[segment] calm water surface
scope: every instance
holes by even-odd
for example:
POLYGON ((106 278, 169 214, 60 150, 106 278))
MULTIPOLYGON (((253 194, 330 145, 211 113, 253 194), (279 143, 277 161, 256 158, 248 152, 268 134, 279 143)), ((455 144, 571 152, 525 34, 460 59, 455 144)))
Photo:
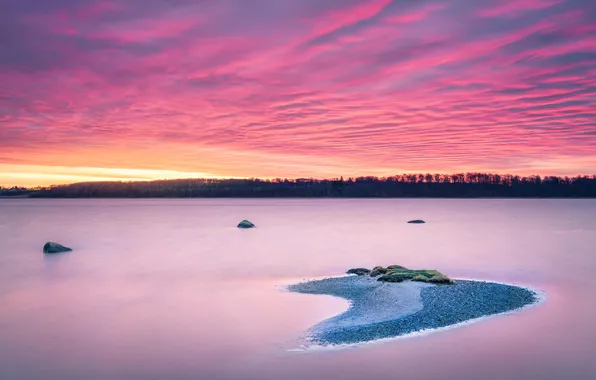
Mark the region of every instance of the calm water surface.
POLYGON ((0 380, 133 379, 390 379, 596 379, 596 200, 148 200, 58 200, 0 199, 0 380), (288 293, 280 290, 280 285, 308 278, 340 274, 350 267, 394 264, 438 269, 454 277, 478 278, 526 285, 546 291, 548 298, 544 304, 515 315, 497 317, 472 325, 422 337, 340 350, 299 353, 287 351, 299 345, 301 336, 308 327, 345 309, 346 302, 336 298, 288 293), (45 257, 40 249, 48 239, 73 247, 74 252, 45 257), (252 230, 237 230, 236 224, 247 217, 259 227, 252 230), (407 219, 425 218, 427 225, 408 225, 407 219))

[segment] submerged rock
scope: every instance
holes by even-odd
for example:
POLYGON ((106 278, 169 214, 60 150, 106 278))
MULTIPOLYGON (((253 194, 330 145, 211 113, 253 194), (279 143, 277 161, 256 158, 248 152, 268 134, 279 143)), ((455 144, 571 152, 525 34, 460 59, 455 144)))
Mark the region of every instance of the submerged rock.
POLYGON ((65 252, 72 251, 72 249, 68 247, 66 247, 58 243, 54 242, 47 242, 43 247, 43 253, 49 254, 65 252))
POLYGON ((355 274, 359 276, 365 275, 370 273, 372 271, 366 268, 352 268, 347 271, 347 274, 355 274))
POLYGON ((417 219, 419 220, 411 220, 406 223, 415 224, 422 224, 427 223, 423 220, 417 219))
POLYGON ((253 228, 256 226, 253 223, 247 220, 244 220, 240 222, 237 227, 240 228, 253 228))

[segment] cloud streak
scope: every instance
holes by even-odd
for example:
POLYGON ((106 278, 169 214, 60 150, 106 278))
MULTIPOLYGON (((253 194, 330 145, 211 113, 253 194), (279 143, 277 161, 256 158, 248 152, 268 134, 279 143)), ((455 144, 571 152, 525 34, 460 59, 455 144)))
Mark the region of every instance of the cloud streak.
POLYGON ((60 0, 24 0, 0 5, 0 163, 76 167, 98 167, 197 172, 225 176, 328 176, 395 173, 404 171, 443 172, 474 170, 567 175, 596 172, 596 23, 596 3, 589 0, 410 1, 406 0, 253 0, 188 1, 60 0))

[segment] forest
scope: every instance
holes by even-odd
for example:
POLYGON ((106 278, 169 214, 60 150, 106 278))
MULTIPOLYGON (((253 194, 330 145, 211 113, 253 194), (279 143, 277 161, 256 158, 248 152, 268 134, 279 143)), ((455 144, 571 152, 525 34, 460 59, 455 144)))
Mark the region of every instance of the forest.
POLYGON ((292 179, 182 179, 139 182, 87 182, 30 189, 24 188, 0 188, 0 196, 19 196, 47 198, 103 198, 196 197, 260 197, 264 198, 287 197, 411 197, 456 198, 512 197, 517 198, 579 198, 596 197, 596 175, 588 176, 565 177, 547 176, 543 177, 535 175, 526 177, 514 175, 506 175, 478 173, 446 174, 405 174, 386 177, 365 177, 330 179, 310 179, 306 178, 292 179))

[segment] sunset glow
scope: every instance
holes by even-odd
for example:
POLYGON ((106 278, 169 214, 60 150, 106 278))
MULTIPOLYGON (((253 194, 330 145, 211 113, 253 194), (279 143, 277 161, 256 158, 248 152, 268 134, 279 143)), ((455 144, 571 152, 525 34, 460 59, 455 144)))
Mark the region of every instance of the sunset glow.
POLYGON ((596 168, 596 3, 592 0, 411 0, 221 0, 217 1, 23 0, 0 3, 0 186, 32 186, 95 180, 138 180, 195 177, 330 177, 422 172, 443 173, 473 171, 549 175, 595 174, 596 168))

